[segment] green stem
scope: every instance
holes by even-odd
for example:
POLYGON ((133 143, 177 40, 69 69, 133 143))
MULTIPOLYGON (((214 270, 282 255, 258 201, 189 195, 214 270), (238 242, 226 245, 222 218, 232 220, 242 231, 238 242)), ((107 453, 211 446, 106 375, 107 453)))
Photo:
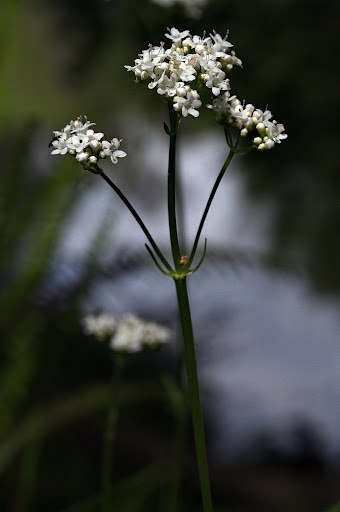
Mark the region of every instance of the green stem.
POLYGON ((150 233, 142 220, 130 202, 126 197, 121 191, 104 172, 100 169, 98 173, 104 179, 120 198, 124 203, 132 214, 144 233, 151 245, 157 255, 169 272, 173 271, 171 267, 154 241, 150 233))
POLYGON ((102 508, 103 512, 111 512, 112 495, 111 497, 113 466, 113 447, 119 408, 118 392, 120 379, 123 367, 123 361, 118 353, 115 356, 113 373, 110 385, 109 403, 107 417, 105 427, 103 443, 102 466, 102 508))
POLYGON ((206 218, 215 195, 219 185, 232 159, 234 155, 234 151, 230 150, 228 157, 224 163, 220 172, 218 175, 209 197, 204 211, 199 225, 193 246, 191 253, 186 266, 189 269, 195 255, 200 237, 206 218))
POLYGON ((176 271, 181 270, 180 259, 180 251, 177 231, 176 208, 176 135, 178 124, 178 118, 177 114, 173 109, 172 104, 168 102, 170 122, 170 143, 169 150, 168 173, 168 211, 169 227, 171 246, 174 263, 176 271))
POLYGON ((14 504, 12 508, 13 511, 23 512, 27 512, 34 509, 34 495, 37 487, 38 477, 38 469, 41 450, 41 446, 40 439, 27 447, 25 451, 22 455, 22 461, 19 473, 19 479, 14 498, 14 504))
POLYGON ((189 392, 194 434, 202 499, 204 512, 213 512, 213 508, 211 494, 207 459, 205 438, 203 421, 200 400, 196 360, 193 331, 191 318, 190 307, 187 290, 186 282, 186 278, 181 279, 174 279, 176 288, 181 324, 184 346, 184 353, 189 392))
POLYGON ((176 381, 168 378, 165 382, 172 407, 175 421, 175 435, 172 459, 172 475, 169 498, 168 507, 168 512, 179 512, 181 508, 179 499, 184 470, 185 460, 185 448, 187 433, 187 403, 184 378, 184 359, 181 353, 177 364, 176 381))

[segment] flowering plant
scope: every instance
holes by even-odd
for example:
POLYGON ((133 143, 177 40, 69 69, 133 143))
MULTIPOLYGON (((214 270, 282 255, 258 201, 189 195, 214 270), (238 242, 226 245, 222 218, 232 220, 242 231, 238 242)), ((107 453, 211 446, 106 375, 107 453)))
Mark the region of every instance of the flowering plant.
MULTIPOLYGON (((283 125, 273 120, 270 110, 263 111, 238 99, 236 95, 232 95, 229 74, 234 66, 242 67, 242 63, 233 50, 227 34, 224 38, 215 32, 207 36, 190 35, 188 30, 181 31, 172 27, 165 35, 171 42, 171 47, 166 50, 164 42, 157 46, 151 45, 138 56, 133 66, 125 66, 127 70, 133 72, 137 82, 146 83, 148 88, 155 91, 167 102, 169 115, 169 126, 164 123, 164 128, 170 139, 168 166, 168 211, 170 242, 173 262, 169 262, 157 245, 143 221, 124 194, 99 166, 100 160, 109 157, 114 164, 127 154, 120 149, 121 140, 114 138, 109 141, 103 140, 104 134, 93 130, 94 123, 89 122, 86 117, 71 121, 63 130, 54 132, 55 136, 51 144, 54 148, 52 154, 68 154, 74 157, 85 169, 102 177, 126 205, 143 231, 149 243, 146 247, 155 264, 162 273, 173 278, 176 289, 183 340, 183 351, 187 375, 203 507, 204 512, 213 512, 198 382, 194 339, 189 300, 186 282, 187 277, 197 271, 203 261, 206 250, 206 240, 202 256, 197 264, 192 268, 204 223, 219 185, 235 154, 243 154, 253 149, 263 151, 271 149, 287 137, 283 125), (197 118, 203 103, 215 113, 216 121, 223 127, 229 152, 212 188, 202 215, 191 250, 187 256, 182 249, 177 228, 176 203, 176 140, 180 121, 190 115, 197 118), (246 139, 247 145, 241 144, 246 139)), ((134 353, 137 347, 151 342, 155 337, 155 327, 142 325, 136 318, 131 316, 124 319, 111 341, 111 348, 134 353)), ((86 327, 88 331, 98 328, 102 338, 116 330, 115 320, 106 317, 98 324, 92 319, 87 321, 86 327)), ((164 330, 161 337, 165 343, 169 336, 164 330)))
POLYGON ((242 67, 242 62, 230 48, 234 47, 228 40, 228 34, 223 38, 215 32, 208 37, 191 36, 188 30, 182 31, 173 28, 164 35, 173 42, 171 47, 165 51, 163 42, 158 46, 149 45, 148 49, 143 51, 135 61, 135 66, 125 66, 127 70, 134 72, 137 82, 143 81, 148 83, 148 89, 156 89, 157 93, 162 96, 170 102, 174 111, 186 118, 189 114, 195 117, 199 116, 199 109, 202 105, 201 96, 207 96, 211 102, 206 106, 214 111, 217 121, 229 128, 233 126, 239 130, 241 137, 245 137, 249 134, 253 135, 252 139, 253 147, 262 150, 270 149, 287 137, 284 133, 284 126, 272 119, 271 111, 257 109, 251 104, 244 104, 236 96, 230 94, 231 87, 228 75, 234 66, 242 67))

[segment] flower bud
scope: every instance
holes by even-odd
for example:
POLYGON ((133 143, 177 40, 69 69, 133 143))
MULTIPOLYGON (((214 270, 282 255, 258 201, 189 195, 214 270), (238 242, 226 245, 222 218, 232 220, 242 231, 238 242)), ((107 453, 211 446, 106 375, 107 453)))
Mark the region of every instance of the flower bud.
POLYGON ((97 158, 97 157, 93 155, 88 158, 88 162, 91 164, 97 164, 98 159, 97 158))
POLYGON ((105 151, 100 151, 98 156, 99 156, 100 159, 104 159, 108 157, 107 156, 104 152, 105 151))
POLYGON ((262 115, 258 112, 256 111, 253 113, 253 117, 252 115, 254 123, 258 123, 261 116, 262 115))
POLYGON ((251 118, 248 119, 245 121, 244 122, 245 129, 246 127, 248 131, 252 129, 253 125, 253 122, 251 118))
POLYGON ((243 128, 240 132, 240 134, 242 137, 246 137, 248 133, 248 130, 245 128, 243 128))
POLYGON ((182 86, 176 89, 177 96, 181 97, 185 97, 187 92, 186 88, 182 86))
POLYGON ((87 162, 89 155, 89 154, 85 152, 83 152, 79 153, 76 157, 76 159, 77 159, 79 163, 83 164, 87 162))
POLYGON ((273 148, 275 144, 273 140, 272 139, 268 139, 265 143, 265 149, 271 149, 273 148))
POLYGON ((145 80, 149 79, 150 78, 148 73, 144 70, 145 71, 140 72, 140 79, 144 81, 145 80))
POLYGON ((262 123, 258 123, 256 127, 256 128, 260 135, 261 135, 265 132, 266 128, 264 124, 262 123))
POLYGON ((99 151, 97 150, 101 149, 101 144, 97 139, 93 139, 90 143, 90 147, 94 150, 92 151, 99 151))
POLYGON ((255 139, 254 137, 254 144, 258 145, 262 143, 262 139, 260 137, 256 137, 255 139))

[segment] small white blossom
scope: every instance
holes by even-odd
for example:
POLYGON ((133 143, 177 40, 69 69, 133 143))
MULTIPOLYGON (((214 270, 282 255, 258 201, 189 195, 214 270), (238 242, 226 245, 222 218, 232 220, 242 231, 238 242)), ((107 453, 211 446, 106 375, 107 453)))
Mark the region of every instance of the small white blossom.
POLYGON ((183 117, 187 117, 189 113, 194 117, 199 117, 199 111, 196 109, 203 105, 196 90, 188 90, 185 97, 175 97, 174 99, 175 103, 174 103, 173 107, 176 112, 180 112, 183 117))
POLYGON ((118 158, 122 158, 126 156, 126 153, 123 151, 118 149, 120 145, 121 141, 120 141, 116 138, 112 138, 111 142, 105 141, 102 142, 102 145, 103 151, 105 155, 110 157, 111 161, 115 164, 118 162, 118 158))
POLYGON ((91 126, 95 125, 96 124, 89 121, 88 121, 86 116, 84 116, 85 122, 84 124, 82 121, 82 116, 79 116, 75 121, 71 121, 70 126, 71 124, 71 129, 72 133, 82 132, 86 132, 87 129, 91 126))
POLYGON ((61 133, 61 134, 57 139, 52 141, 51 145, 55 148, 55 149, 50 153, 54 155, 59 154, 63 155, 67 153, 69 149, 68 142, 67 133, 55 132, 53 133, 61 133))
POLYGON ((174 42, 179 42, 187 36, 190 32, 189 30, 184 30, 186 31, 181 32, 177 29, 173 27, 173 28, 167 30, 171 33, 169 34, 166 33, 165 36, 170 39, 174 42))

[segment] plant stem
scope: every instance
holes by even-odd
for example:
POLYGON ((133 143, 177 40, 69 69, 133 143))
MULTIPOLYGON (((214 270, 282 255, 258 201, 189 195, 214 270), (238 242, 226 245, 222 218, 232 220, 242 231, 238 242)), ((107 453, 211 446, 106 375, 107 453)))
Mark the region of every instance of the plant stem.
POLYGON ((103 512, 111 512, 111 494, 113 467, 113 447, 117 421, 118 417, 119 404, 118 395, 119 383, 124 361, 121 359, 119 354, 115 354, 113 374, 111 379, 108 409, 107 417, 105 427, 103 443, 102 464, 102 508, 103 512))
POLYGON ((154 241, 150 233, 142 220, 130 202, 123 193, 104 172, 100 169, 98 173, 104 179, 120 198, 124 203, 132 214, 144 233, 151 245, 157 255, 169 272, 173 271, 171 267, 154 241))
POLYGON ((184 359, 181 354, 177 364, 177 369, 176 380, 170 379, 164 380, 172 408, 175 422, 175 436, 172 459, 172 474, 167 512, 179 512, 181 509, 179 496, 183 477, 185 462, 185 446, 187 434, 187 399, 185 390, 184 373, 184 359))
POLYGON ((204 224, 211 205, 219 185, 233 157, 235 153, 231 149, 227 158, 223 165, 221 170, 218 175, 209 197, 204 211, 199 225, 193 246, 190 256, 186 265, 186 268, 190 268, 192 262, 196 252, 197 247, 204 224))
POLYGON ((177 231, 176 208, 176 135, 178 124, 178 118, 171 105, 169 102, 170 132, 169 160, 168 163, 168 211, 169 227, 171 246, 175 269, 180 270, 181 269, 180 262, 180 251, 177 231))
POLYGON ((192 417, 198 467, 203 507, 203 512, 213 512, 208 466, 206 448, 204 429, 200 399, 195 350, 192 324, 189 300, 187 291, 186 278, 181 279, 174 279, 176 288, 181 324, 184 346, 184 353, 192 417))

